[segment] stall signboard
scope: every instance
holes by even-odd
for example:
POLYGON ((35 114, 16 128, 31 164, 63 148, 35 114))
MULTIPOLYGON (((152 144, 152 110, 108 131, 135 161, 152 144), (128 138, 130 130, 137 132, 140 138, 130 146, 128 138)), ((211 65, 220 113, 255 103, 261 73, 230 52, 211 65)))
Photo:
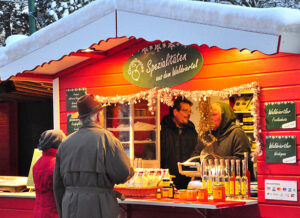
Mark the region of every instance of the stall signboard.
POLYGON ((70 113, 68 114, 67 115, 67 133, 68 135, 76 131, 80 128, 81 124, 80 120, 77 118, 78 114, 79 113, 70 113))
POLYGON ((265 199, 268 200, 274 200, 289 201, 293 201, 297 202, 298 201, 297 198, 298 194, 297 193, 297 181, 276 180, 270 180, 266 179, 265 182, 265 199))
POLYGON ((271 102, 265 103, 265 112, 266 128, 269 129, 279 129, 296 128, 296 109, 295 102, 291 101, 287 101, 285 102, 271 102))
POLYGON ((66 110, 68 111, 72 111, 77 110, 77 101, 81 96, 86 95, 86 88, 74 88, 70 89, 66 89, 66 110))
POLYGON ((265 137, 266 145, 266 162, 271 163, 296 163, 296 136, 267 136, 265 137))
POLYGON ((123 67, 123 75, 129 82, 137 86, 145 88, 161 88, 174 86, 187 81, 194 77, 200 70, 203 64, 203 57, 197 49, 191 46, 185 46, 178 43, 160 43, 151 45, 136 52, 128 59, 123 67))

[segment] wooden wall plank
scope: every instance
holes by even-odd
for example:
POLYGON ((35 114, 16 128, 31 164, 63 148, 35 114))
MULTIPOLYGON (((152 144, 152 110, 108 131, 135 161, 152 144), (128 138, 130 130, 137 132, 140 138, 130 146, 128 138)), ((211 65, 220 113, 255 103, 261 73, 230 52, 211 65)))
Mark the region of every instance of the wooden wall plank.
POLYGON ((266 163, 264 160, 262 161, 259 160, 257 163, 257 174, 260 175, 300 175, 300 163, 298 162, 295 164, 289 164, 271 163, 266 163))
POLYGON ((272 72, 281 72, 293 70, 300 70, 300 56, 287 56, 289 57, 274 58, 251 60, 240 62, 235 62, 225 63, 210 65, 204 65, 200 71, 195 77, 197 79, 226 77, 248 75, 272 72))
POLYGON ((272 88, 264 88, 261 90, 260 101, 264 102, 279 101, 289 101, 300 100, 300 85, 298 84, 299 85, 287 86, 283 86, 272 88))
POLYGON ((273 204, 275 205, 269 204, 264 204, 260 203, 259 205, 260 217, 263 218, 283 218, 281 217, 289 218, 293 218, 300 217, 300 207, 298 206, 287 206, 279 204, 273 204))

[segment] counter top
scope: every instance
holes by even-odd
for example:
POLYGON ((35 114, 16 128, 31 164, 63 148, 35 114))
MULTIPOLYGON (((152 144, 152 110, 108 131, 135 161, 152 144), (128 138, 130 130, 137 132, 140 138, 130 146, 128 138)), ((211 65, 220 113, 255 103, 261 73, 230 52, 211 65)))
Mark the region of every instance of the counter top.
POLYGON ((0 197, 4 197, 19 198, 35 198, 36 196, 35 197, 35 192, 20 192, 16 193, 8 192, 0 192, 0 197))
POLYGON ((222 202, 214 202, 210 200, 206 202, 192 201, 184 201, 176 199, 162 199, 158 200, 154 198, 126 198, 124 201, 118 200, 119 204, 131 204, 142 205, 163 206, 179 207, 192 208, 213 209, 217 209, 224 208, 242 206, 258 204, 256 199, 244 200, 243 201, 233 200, 222 202))
MULTIPOLYGON (((245 200, 241 201, 237 200, 233 200, 222 202, 214 202, 210 200, 206 202, 192 201, 184 201, 177 199, 161 199, 159 200, 155 198, 131 198, 127 197, 124 201, 118 200, 119 204, 145 205, 160 206, 182 207, 189 208, 218 209, 223 208, 234 207, 252 205, 257 204, 257 200, 255 199, 245 200)), ((0 198, 2 197, 21 198, 35 198, 35 192, 24 192, 18 193, 0 192, 0 198)))

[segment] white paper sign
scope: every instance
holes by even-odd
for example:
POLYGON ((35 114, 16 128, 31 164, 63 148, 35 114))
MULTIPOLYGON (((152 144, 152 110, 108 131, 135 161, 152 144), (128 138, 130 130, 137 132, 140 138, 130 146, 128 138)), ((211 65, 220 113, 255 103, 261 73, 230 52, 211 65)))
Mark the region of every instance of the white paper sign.
POLYGON ((273 180, 265 180, 265 199, 274 200, 293 201, 297 201, 297 181, 274 180, 273 180))

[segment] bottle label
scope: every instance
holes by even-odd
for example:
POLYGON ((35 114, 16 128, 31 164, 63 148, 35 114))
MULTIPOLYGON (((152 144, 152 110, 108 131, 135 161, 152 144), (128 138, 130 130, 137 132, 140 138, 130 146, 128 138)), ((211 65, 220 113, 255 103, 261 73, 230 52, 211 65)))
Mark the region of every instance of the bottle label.
POLYGON ((167 188, 163 188, 162 191, 162 197, 164 198, 168 198, 169 194, 169 189, 167 188))
POLYGON ((233 196, 235 195, 235 182, 234 181, 230 181, 230 195, 233 196))
POLYGON ((207 181, 207 187, 209 195, 210 194, 212 193, 212 181, 210 180, 207 181))
POLYGON ((202 188, 206 189, 207 187, 207 181, 203 180, 202 181, 202 188))
POLYGON ((215 190, 214 188, 213 193, 213 198, 216 199, 222 199, 223 198, 222 194, 222 190, 215 190))
POLYGON ((156 199, 161 199, 161 193, 159 191, 156 196, 158 198, 156 199))
POLYGON ((204 193, 202 192, 198 192, 198 200, 204 200, 204 193))
POLYGON ((246 181, 242 181, 242 184, 241 189, 242 195, 246 195, 247 193, 247 182, 246 181))
POLYGON ((174 198, 174 191, 173 187, 169 187, 168 197, 170 198, 174 198))
POLYGON ((240 193, 240 184, 237 180, 235 183, 235 191, 236 195, 239 195, 240 193))
POLYGON ((230 194, 230 186, 229 181, 225 181, 227 182, 224 182, 225 190, 226 197, 227 196, 230 194))

